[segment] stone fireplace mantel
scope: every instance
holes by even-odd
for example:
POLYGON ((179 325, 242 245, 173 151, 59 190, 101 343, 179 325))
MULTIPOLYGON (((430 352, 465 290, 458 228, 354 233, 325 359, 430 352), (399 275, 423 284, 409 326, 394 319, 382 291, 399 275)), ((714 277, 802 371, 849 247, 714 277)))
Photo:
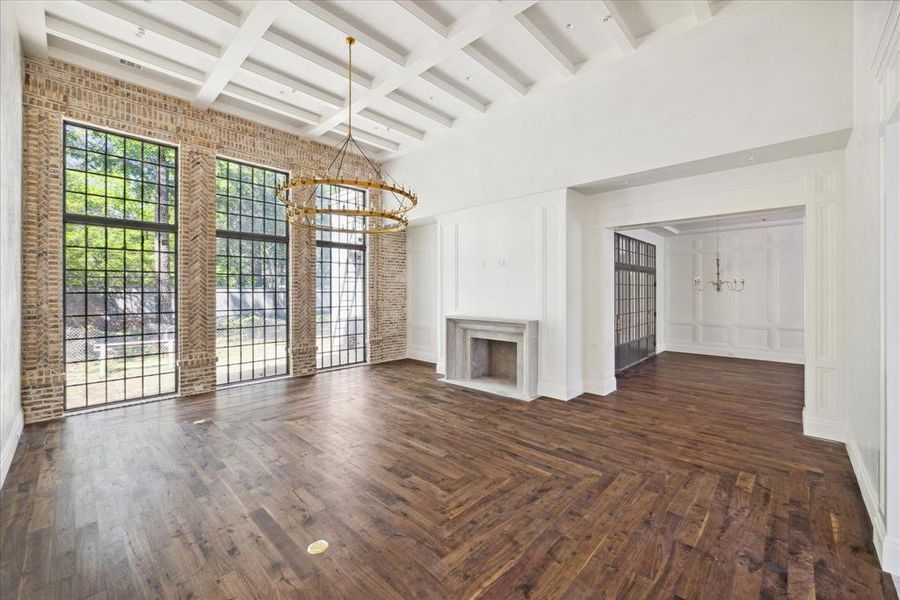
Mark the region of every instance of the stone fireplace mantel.
POLYGON ((462 315, 446 316, 446 373, 445 382, 522 400, 531 400, 537 397, 538 320, 516 319, 462 315))

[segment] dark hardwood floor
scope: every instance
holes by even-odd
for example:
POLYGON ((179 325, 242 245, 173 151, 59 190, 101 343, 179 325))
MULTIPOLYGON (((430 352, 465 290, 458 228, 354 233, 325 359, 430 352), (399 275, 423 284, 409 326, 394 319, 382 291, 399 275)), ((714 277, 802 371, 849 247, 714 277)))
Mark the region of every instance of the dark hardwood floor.
POLYGON ((524 403, 439 384, 431 365, 407 361, 235 388, 204 397, 124 408, 27 427, 0 498, 1 598, 500 598, 879 598, 896 596, 890 578, 879 570, 871 543, 871 528, 843 445, 802 437, 802 366, 665 353, 621 376, 618 393, 605 397, 586 395, 567 403, 546 399, 524 403), (307 544, 323 537, 331 544, 325 555, 307 555, 307 544))

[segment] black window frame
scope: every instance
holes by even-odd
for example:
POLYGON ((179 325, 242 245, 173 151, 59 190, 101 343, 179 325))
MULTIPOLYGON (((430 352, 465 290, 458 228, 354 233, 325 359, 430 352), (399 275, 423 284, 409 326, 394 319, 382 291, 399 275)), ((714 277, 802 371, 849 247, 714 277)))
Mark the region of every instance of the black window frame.
MULTIPOLYGON (((216 176, 217 183, 215 212, 217 216, 216 237, 216 262, 222 256, 219 252, 219 240, 224 239, 228 243, 236 239, 239 243, 246 242, 272 243, 284 245, 285 253, 284 259, 275 258, 274 260, 283 260, 285 265, 284 310, 285 314, 284 371, 279 373, 277 367, 278 358, 263 359, 263 371, 268 371, 269 359, 275 363, 276 372, 259 376, 243 377, 243 370, 246 365, 258 362, 252 359, 248 362, 243 360, 243 348, 247 345, 242 343, 236 346, 228 345, 227 348, 240 347, 242 360, 238 363, 229 363, 225 364, 226 381, 219 381, 219 369, 223 366, 216 362, 216 386, 220 388, 243 384, 251 384, 291 375, 290 345, 291 339, 291 265, 290 224, 288 218, 284 218, 284 235, 238 231, 227 228, 223 229, 218 226, 218 214, 226 214, 233 217, 237 214, 230 211, 223 213, 219 209, 218 200, 220 195, 218 189, 218 162, 222 161, 243 168, 255 169, 282 175, 287 182, 290 178, 289 172, 275 168, 222 156, 216 156, 216 176), (239 378, 232 381, 231 370, 232 364, 238 364, 239 378)), ((216 349, 217 355, 219 350, 218 341, 220 309, 218 307, 218 294, 220 289, 217 281, 213 291, 216 295, 215 321, 216 349)), ((257 277, 252 273, 227 273, 226 277, 232 275, 257 277)), ((255 336, 255 330, 261 326, 253 325, 249 328, 254 332, 250 335, 255 336)), ((237 199, 256 201, 239 195, 237 199)), ((276 196, 275 202, 270 204, 281 205, 276 196)), ((269 186, 274 190, 273 186, 262 184, 264 188, 269 186)), ((231 309, 225 309, 225 313, 232 312, 231 309)), ((232 181, 231 177, 225 177, 227 181, 232 181)), ((226 194, 227 198, 232 198, 231 194, 226 194)), ((265 219, 275 221, 277 226, 277 219, 265 219)), ((248 329, 240 326, 239 330, 248 329)), ((280 310, 276 306, 273 310, 280 310)), ((278 287, 274 288, 277 294, 278 287)), ((227 330, 233 329, 226 326, 227 330)), ((251 263, 254 257, 250 257, 251 263)), ((245 289, 239 286, 239 290, 245 289)), ((216 278, 219 274, 217 269, 216 278)))
MULTIPOLYGON (((358 366, 367 364, 369 360, 368 283, 368 247, 366 234, 340 233, 316 230, 316 243, 315 272, 316 312, 316 369, 321 372, 358 366), (324 290, 320 290, 319 281, 324 278, 320 275, 323 264, 335 264, 331 252, 327 261, 322 259, 324 249, 330 250, 346 250, 349 258, 349 252, 361 252, 362 258, 361 262, 362 272, 360 279, 362 289, 361 301, 362 319, 353 319, 358 327, 361 321, 362 333, 362 346, 352 350, 362 350, 362 359, 350 361, 349 356, 350 349, 333 349, 330 345, 330 341, 340 337, 349 338, 351 334, 337 335, 319 335, 323 328, 319 321, 320 309, 320 299, 324 294, 324 290), (347 352, 348 361, 344 362, 339 359, 337 364, 324 365, 326 355, 330 354, 332 359, 342 352, 347 352), (324 349, 323 339, 329 339, 329 350, 324 349), (359 240, 354 243, 353 238, 359 240)), ((317 206, 333 206, 331 196, 324 193, 324 188, 344 190, 357 194, 359 200, 352 205, 363 208, 368 200, 366 190, 348 186, 335 185, 325 186, 319 185, 315 190, 317 206)), ((363 219, 359 217, 347 217, 317 214, 317 222, 329 225, 348 225, 359 226, 363 223, 346 221, 363 219)), ((329 310, 335 306, 328 304, 329 310)), ((329 284, 329 297, 331 291, 329 284)))
MULTIPOLYGON (((179 288, 178 253, 180 242, 178 238, 178 221, 180 186, 180 150, 178 145, 121 132, 70 119, 64 119, 61 128, 61 183, 62 243, 61 280, 63 328, 63 359, 65 379, 63 386, 63 404, 65 412, 70 413, 113 406, 124 403, 143 402, 173 397, 179 393, 179 366, 178 316, 179 288), (83 314, 71 314, 69 307, 67 248, 78 248, 68 244, 68 225, 83 226, 85 238, 85 255, 91 247, 88 243, 88 227, 104 227, 105 245, 97 248, 106 252, 120 250, 109 245, 109 229, 123 229, 123 281, 127 280, 127 262, 124 256, 128 250, 124 230, 139 230, 143 234, 147 232, 171 235, 174 242, 174 252, 170 252, 173 263, 171 272, 172 294, 172 353, 161 352, 163 342, 159 339, 156 353, 144 353, 147 343, 143 316, 154 312, 144 312, 147 291, 144 287, 144 275, 148 272, 141 269, 141 313, 127 313, 123 303, 122 321, 124 330, 121 336, 109 336, 109 317, 118 313, 109 313, 109 273, 119 273, 108 268, 108 255, 104 255, 104 309, 102 313, 89 314, 87 308, 89 291, 87 282, 89 270, 86 262, 83 271, 85 279, 84 291, 86 308, 83 314), (104 178, 110 177, 108 167, 110 155, 108 147, 108 135, 123 138, 123 147, 127 147, 127 141, 140 142, 142 151, 141 156, 142 183, 145 164, 171 169, 174 174, 172 184, 162 184, 173 189, 171 222, 165 222, 138 220, 121 217, 109 217, 109 201, 110 197, 108 181, 104 195, 104 215, 87 215, 87 189, 85 189, 85 210, 83 214, 68 211, 68 175, 70 171, 78 172, 91 173, 86 159, 84 170, 74 169, 69 166, 67 149, 77 149, 67 144, 67 129, 75 127, 107 136, 106 149, 102 154, 104 158, 104 178), (134 356, 128 356, 127 341, 127 314, 138 314, 142 317, 141 332, 141 391, 145 390, 145 379, 148 375, 145 371, 144 358, 148 356, 160 357, 164 354, 172 354, 172 371, 166 371, 173 379, 172 389, 149 395, 142 394, 137 397, 127 397, 128 373, 127 359, 134 356), (93 404, 88 403, 88 385, 101 383, 105 384, 104 397, 109 398, 109 384, 120 380, 109 378, 108 371, 104 365, 106 375, 102 380, 90 382, 87 375, 89 359, 87 348, 90 339, 104 340, 104 361, 110 360, 106 350, 110 337, 123 337, 122 369, 123 397, 117 400, 93 404), (144 143, 174 151, 173 165, 164 165, 159 157, 155 163, 144 160, 144 143), (77 339, 85 339, 85 361, 68 361, 70 342, 77 339), (85 317, 85 330, 83 338, 69 338, 69 321, 70 317, 85 317), (69 384, 69 364, 85 362, 85 378, 83 383, 69 384), (70 397, 69 387, 85 387, 84 406, 69 407, 70 397), (104 335, 90 336, 88 321, 90 317, 105 318, 104 335)), ((170 311, 160 311, 162 303, 157 299, 157 327, 156 336, 161 337, 162 314, 168 315, 170 311)), ((129 179, 126 174, 127 150, 123 150, 123 169, 121 178, 125 181, 129 179)), ((163 373, 156 369, 160 388, 163 373)), ((122 192, 123 207, 125 203, 126 192, 122 192)), ((123 287, 122 296, 128 295, 128 291, 123 287)), ((86 153, 91 152, 86 141, 85 146, 86 153)), ((141 261, 144 252, 142 234, 141 261)), ((163 271, 149 271, 156 274, 163 271)))
POLYGON ((657 335, 657 272, 656 268, 657 248, 654 244, 616 232, 614 242, 614 337, 616 372, 621 372, 655 355, 657 335))

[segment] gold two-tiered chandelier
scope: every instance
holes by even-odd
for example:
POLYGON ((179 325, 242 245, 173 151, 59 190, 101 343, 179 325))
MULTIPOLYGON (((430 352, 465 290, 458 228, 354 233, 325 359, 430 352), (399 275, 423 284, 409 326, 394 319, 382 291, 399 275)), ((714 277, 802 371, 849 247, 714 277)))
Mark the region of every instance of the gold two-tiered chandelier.
POLYGON ((293 222, 314 230, 356 234, 379 234, 397 232, 406 229, 408 222, 408 214, 417 204, 416 193, 397 184, 392 178, 384 176, 381 170, 368 156, 353 136, 352 123, 352 48, 355 42, 354 37, 347 37, 348 59, 348 134, 338 146, 326 169, 320 174, 312 177, 304 176, 295 177, 277 190, 277 196, 287 207, 287 216, 293 222), (316 194, 320 186, 341 186, 365 190, 364 201, 360 204, 347 201, 344 194, 316 194), (350 172, 344 172, 345 167, 355 163, 355 157, 348 159, 347 153, 354 147, 366 162, 363 170, 354 169, 350 172), (320 219, 318 215, 331 215, 332 218, 320 219))

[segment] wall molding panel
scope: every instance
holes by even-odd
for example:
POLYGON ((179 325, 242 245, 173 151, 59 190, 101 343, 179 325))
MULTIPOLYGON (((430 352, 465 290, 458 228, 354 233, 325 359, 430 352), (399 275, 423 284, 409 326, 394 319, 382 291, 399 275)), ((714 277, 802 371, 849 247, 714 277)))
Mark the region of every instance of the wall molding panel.
MULTIPOLYGON (((567 306, 580 306, 580 269, 568 269, 567 265, 580 265, 581 242, 571 245, 568 241, 578 228, 577 198, 569 197, 566 190, 558 190, 506 202, 447 214, 439 217, 431 236, 437 238, 437 302, 435 346, 430 353, 424 345, 407 349, 409 357, 425 360, 432 355, 436 356, 436 372, 445 373, 445 316, 457 314, 486 317, 535 319, 539 321, 538 394, 548 397, 567 400, 582 393, 581 369, 580 310, 568 311, 567 306)), ((416 292, 410 295, 415 305, 417 296, 430 296, 427 286, 416 284, 416 292)), ((413 256, 410 269, 416 269, 413 256)), ((427 337, 417 333, 415 339, 427 337)))
POLYGON ((665 350, 802 364, 805 358, 803 345, 780 344, 780 340, 803 334, 803 224, 793 224, 669 237, 666 241, 665 299, 668 317, 665 322, 665 350), (692 278, 699 275, 704 282, 713 279, 717 237, 720 241, 723 277, 745 277, 746 284, 743 292, 722 291, 718 293, 708 287, 702 292, 694 290, 692 278), (781 279, 800 283, 799 289, 785 289, 781 279))

